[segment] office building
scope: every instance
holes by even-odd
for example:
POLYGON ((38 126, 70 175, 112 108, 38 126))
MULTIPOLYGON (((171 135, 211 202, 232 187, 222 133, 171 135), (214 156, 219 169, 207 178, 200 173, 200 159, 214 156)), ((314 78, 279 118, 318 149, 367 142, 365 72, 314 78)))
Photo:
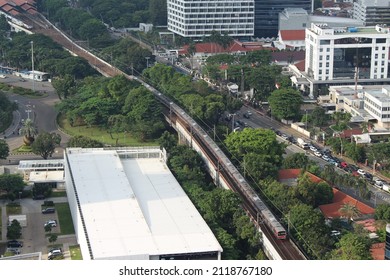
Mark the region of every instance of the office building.
POLYGON ((390 26, 390 0, 358 0, 354 2, 353 13, 353 18, 363 21, 366 26, 373 26, 377 24, 386 24, 390 26))
POLYGON ((305 66, 305 71, 297 74, 294 83, 299 87, 302 85, 309 89, 309 93, 313 95, 322 86, 327 87, 331 85, 350 85, 357 82, 361 85, 368 84, 382 84, 390 82, 388 66, 389 55, 390 37, 389 28, 378 25, 371 27, 336 27, 332 28, 325 24, 316 24, 312 23, 310 28, 306 28, 305 49, 306 53, 305 66))
POLYGON ((250 37, 254 35, 254 0, 241 0, 243 1, 229 0, 224 1, 218 0, 167 0, 168 22, 168 30, 183 37, 196 38, 200 39, 211 34, 214 31, 234 37, 250 37))
POLYGON ((255 4, 255 37, 278 37, 278 31, 279 13, 282 12, 286 8, 295 8, 293 9, 301 8, 305 10, 310 12, 312 7, 312 0, 254 0, 255 4))
POLYGON ((217 240, 208 226, 168 168, 165 162, 166 154, 157 147, 146 148, 94 149, 68 148, 65 152, 65 176, 68 199, 77 239, 81 249, 84 260, 106 260, 110 259, 123 260, 202 259, 220 259, 222 250, 217 240))

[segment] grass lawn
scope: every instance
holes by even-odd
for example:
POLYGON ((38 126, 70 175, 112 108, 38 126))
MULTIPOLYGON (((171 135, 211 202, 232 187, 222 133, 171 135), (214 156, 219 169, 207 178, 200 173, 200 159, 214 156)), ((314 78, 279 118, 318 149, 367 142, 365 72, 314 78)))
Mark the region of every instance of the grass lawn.
POLYGON ((22 209, 20 205, 16 203, 10 203, 6 205, 6 210, 7 216, 12 215, 18 215, 22 214, 22 209))
POLYGON ((123 147, 124 146, 158 146, 159 144, 153 141, 149 142, 141 142, 136 139, 132 137, 130 133, 112 133, 114 139, 112 139, 110 135, 106 130, 99 127, 92 127, 82 126, 74 127, 70 126, 69 122, 63 117, 59 117, 58 122, 59 126, 67 133, 72 136, 81 135, 104 143, 108 145, 123 147), (115 143, 118 138, 118 145, 115 143))
POLYGON ((66 197, 66 191, 54 191, 52 192, 50 197, 66 197))
POLYGON ((23 144, 23 145, 18 148, 15 149, 11 152, 16 153, 30 153, 32 152, 32 148, 29 146, 23 144))
POLYGON ((59 222, 61 229, 61 235, 73 234, 75 233, 72 219, 70 211, 69 204, 67 203, 56 203, 55 206, 58 216, 59 222))
POLYGON ((70 254, 72 260, 82 260, 82 256, 80 246, 78 245, 72 245, 74 246, 69 246, 70 254))

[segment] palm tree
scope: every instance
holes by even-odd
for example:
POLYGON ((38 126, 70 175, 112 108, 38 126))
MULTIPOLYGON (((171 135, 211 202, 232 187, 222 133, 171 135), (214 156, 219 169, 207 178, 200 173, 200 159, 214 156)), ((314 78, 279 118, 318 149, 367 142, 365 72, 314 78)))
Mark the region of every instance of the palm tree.
POLYGON ((348 203, 344 203, 342 207, 339 210, 339 211, 343 216, 347 218, 350 223, 354 217, 355 218, 356 218, 360 216, 361 214, 360 210, 355 205, 348 203))
POLYGON ((23 140, 25 144, 29 146, 30 145, 34 142, 34 136, 37 135, 37 130, 33 122, 30 118, 29 118, 25 120, 22 127, 19 131, 20 134, 25 136, 24 137, 23 140))

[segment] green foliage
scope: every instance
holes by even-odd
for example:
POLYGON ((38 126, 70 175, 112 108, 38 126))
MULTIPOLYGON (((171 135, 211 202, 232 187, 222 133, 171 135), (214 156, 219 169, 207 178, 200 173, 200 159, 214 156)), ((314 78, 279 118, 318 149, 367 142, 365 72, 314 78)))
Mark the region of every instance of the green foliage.
POLYGON ((329 230, 325 224, 325 221, 323 216, 319 211, 314 209, 310 206, 303 204, 297 204, 291 208, 291 210, 289 213, 289 220, 291 227, 291 232, 300 242, 303 246, 308 254, 315 259, 319 259, 324 258, 326 252, 327 252, 329 244, 329 237, 328 239, 329 230))
POLYGON ((371 243, 369 239, 366 235, 360 235, 352 233, 344 234, 336 245, 337 248, 331 252, 331 259, 336 260, 370 260, 372 259, 371 255, 370 250, 371 243))
MULTIPOLYGON (((43 195, 46 197, 50 197, 52 192, 52 187, 53 187, 51 183, 34 183, 34 187, 32 189, 32 193, 33 197, 35 197, 39 195, 43 195)), ((48 206, 52 206, 54 205, 45 205, 48 206)), ((47 204, 47 202, 45 203, 47 204)), ((48 204, 50 204, 49 202, 48 204)))
POLYGON ((3 174, 1 175, 0 176, 0 190, 6 192, 8 197, 12 200, 13 200, 18 197, 20 191, 21 192, 22 192, 25 185, 25 184, 21 175, 19 174, 3 174))
POLYGON ((172 150, 175 146, 176 147, 178 139, 177 138, 175 134, 171 133, 168 131, 164 131, 164 132, 158 140, 158 141, 161 147, 165 148, 168 152, 172 150))
POLYGON ((272 92, 272 93, 268 99, 272 112, 272 116, 273 116, 279 119, 295 120, 299 119, 300 113, 300 107, 302 103, 302 97, 299 91, 292 89, 280 89, 272 92))
POLYGON ((317 126, 319 127, 327 125, 328 121, 328 116, 325 111, 322 107, 316 107, 311 113, 310 115, 311 119, 311 124, 312 122, 313 126, 317 126))
POLYGON ((385 220, 389 222, 390 222, 390 205, 386 204, 381 204, 377 206, 375 210, 375 219, 378 220, 385 220))
POLYGON ((6 159, 9 155, 9 147, 6 141, 1 139, 0 140, 0 159, 6 159))
POLYGON ((275 180, 270 181, 262 181, 262 189, 266 197, 273 204, 269 203, 270 207, 277 213, 282 216, 284 213, 288 213, 293 206, 299 203, 299 201, 296 197, 292 188, 279 182, 275 180))
POLYGON ((13 116, 12 113, 15 109, 16 111, 18 107, 16 103, 10 101, 7 96, 4 92, 0 91, 0 131, 2 131, 6 129, 11 124, 13 116))
POLYGON ((32 148, 32 152, 43 157, 45 159, 46 159, 50 156, 51 157, 54 152, 56 147, 60 144, 61 139, 60 135, 55 133, 41 132, 37 137, 34 142, 31 146, 32 148))
POLYGON ((242 131, 229 134, 225 140, 227 148, 235 160, 239 161, 242 167, 246 169, 254 179, 256 181, 263 179, 269 176, 275 177, 278 169, 281 165, 283 159, 282 156, 283 155, 285 146, 277 141, 275 133, 267 129, 247 129, 247 128, 242 131))
POLYGON ((283 168, 287 169, 302 168, 306 168, 307 164, 308 166, 309 161, 308 157, 303 153, 294 153, 287 155, 283 160, 283 168))
POLYGON ((102 142, 95 140, 85 136, 73 136, 75 137, 71 137, 67 143, 67 146, 70 147, 93 148, 99 148, 104 146, 102 142))
POLYGON ((10 225, 7 228, 7 233, 6 235, 8 239, 19 239, 22 235, 22 228, 19 222, 15 219, 13 220, 12 220, 10 225))
POLYGON ((53 243, 57 241, 57 235, 55 234, 51 234, 49 237, 48 241, 51 243, 53 243))

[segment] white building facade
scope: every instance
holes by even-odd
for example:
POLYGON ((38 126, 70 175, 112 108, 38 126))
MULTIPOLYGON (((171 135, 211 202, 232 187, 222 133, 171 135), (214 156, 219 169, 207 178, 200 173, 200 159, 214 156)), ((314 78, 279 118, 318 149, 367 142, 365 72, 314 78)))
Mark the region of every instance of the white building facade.
POLYGON ((168 22, 168 30, 184 37, 199 38, 210 35, 213 30, 222 33, 226 33, 230 36, 237 37, 248 37, 254 35, 254 0, 243 0, 241 1, 231 0, 167 0, 168 22))
POLYGON ((363 21, 366 26, 370 26, 378 24, 385 24, 390 25, 390 0, 358 0, 354 2, 353 13, 353 18, 363 21))

